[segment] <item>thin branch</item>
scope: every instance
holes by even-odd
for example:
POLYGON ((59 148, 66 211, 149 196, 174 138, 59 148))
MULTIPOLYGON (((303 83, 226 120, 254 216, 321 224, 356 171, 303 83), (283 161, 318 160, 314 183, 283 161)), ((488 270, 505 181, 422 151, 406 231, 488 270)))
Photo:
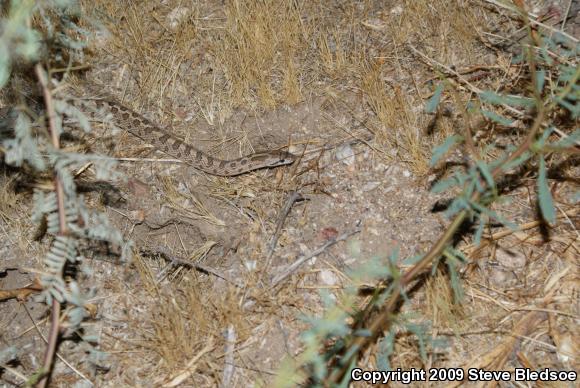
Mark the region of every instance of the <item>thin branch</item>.
MULTIPOLYGON (((560 30, 553 27, 544 23, 535 20, 536 16, 531 13, 526 13, 526 17, 527 16, 530 23, 547 29, 561 34, 568 39, 577 44, 579 40, 571 35, 568 34, 561 29, 560 30)), ((496 6, 521 14, 519 10, 512 8, 515 7, 505 2, 494 0, 484 0, 487 2, 496 6)), ((564 21, 567 19, 568 13, 567 11, 564 21)))
POLYGON ((269 268, 273 254, 275 250, 283 226, 285 221, 288 216, 291 209, 296 202, 304 200, 304 197, 300 193, 296 191, 292 191, 288 197, 284 206, 281 210, 278 218, 275 231, 273 235, 270 240, 267 258, 266 263, 266 268, 269 268))
POLYGON ((358 227, 353 230, 345 233, 339 236, 334 239, 328 241, 323 245, 310 253, 299 258, 295 262, 288 266, 284 272, 274 278, 271 283, 271 287, 275 287, 282 281, 288 277, 293 273, 303 264, 314 257, 320 254, 330 247, 341 241, 343 241, 347 239, 351 236, 360 232, 362 228, 358 227))
POLYGON ((171 262, 175 267, 180 265, 213 275, 226 281, 230 283, 239 288, 243 288, 245 286, 230 279, 225 275, 219 271, 213 268, 197 263, 195 263, 179 257, 170 253, 169 250, 163 247, 161 247, 155 250, 148 250, 142 249, 140 252, 145 255, 150 256, 155 255, 161 257, 166 260, 171 262))
MULTIPOLYGON (((75 373, 84 380, 92 386, 95 384, 87 377, 57 352, 56 351, 55 356, 60 360, 75 373)), ((21 304, 32 323, 33 327, 45 343, 48 343, 48 341, 41 331, 39 326, 40 322, 37 323, 28 309, 25 304, 21 304)), ((28 330, 24 331, 27 332, 28 330)))
MULTIPOLYGON (((47 348, 44 356, 43 367, 45 374, 38 383, 39 388, 46 388, 52 368, 60 333, 59 323, 61 307, 60 302, 53 297, 52 300, 51 323, 47 348)), ((45 72, 41 64, 35 65, 35 72, 38 80, 42 88, 48 122, 48 127, 52 145, 56 149, 60 149, 60 143, 57 125, 54 105, 51 92, 45 72)), ((54 180, 56 191, 59 221, 59 234, 63 236, 68 235, 68 229, 66 221, 64 199, 64 186, 56 174, 54 180)))
POLYGON ((224 365, 222 375, 222 381, 220 386, 225 388, 229 387, 233 377, 235 370, 234 356, 236 340, 236 334, 234 326, 230 324, 227 329, 226 334, 226 341, 225 350, 224 365))

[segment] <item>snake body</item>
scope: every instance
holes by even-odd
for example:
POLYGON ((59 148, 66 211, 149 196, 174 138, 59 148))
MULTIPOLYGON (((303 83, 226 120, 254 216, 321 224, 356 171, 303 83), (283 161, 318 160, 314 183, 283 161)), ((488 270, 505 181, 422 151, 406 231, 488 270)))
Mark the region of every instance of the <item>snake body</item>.
POLYGON ((276 167, 293 163, 296 158, 293 154, 279 150, 258 152, 232 160, 223 160, 212 157, 190 144, 186 143, 135 111, 112 99, 104 98, 100 99, 82 100, 82 105, 97 113, 108 112, 112 114, 115 125, 123 129, 159 150, 196 168, 212 175, 223 176, 235 176, 259 169, 276 167))

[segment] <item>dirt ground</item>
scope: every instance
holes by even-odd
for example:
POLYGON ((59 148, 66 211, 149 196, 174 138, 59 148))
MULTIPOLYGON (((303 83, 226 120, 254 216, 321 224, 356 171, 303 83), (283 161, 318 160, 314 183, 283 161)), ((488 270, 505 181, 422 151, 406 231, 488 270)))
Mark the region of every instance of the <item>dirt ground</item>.
MULTIPOLYGON (((511 47, 495 48, 493 39, 515 33, 518 24, 492 1, 202 1, 190 3, 176 0, 134 2, 82 1, 85 11, 103 23, 84 60, 89 67, 67 82, 95 85, 197 147, 218 158, 235 158, 260 150, 283 148, 300 157, 293 165, 225 178, 208 175, 155 150, 137 138, 103 123, 92 123, 93 131, 66 145, 117 158, 125 180, 98 183, 90 167, 78 179, 89 206, 106 214, 126 239, 134 242, 135 254, 129 262, 120 262, 116 248, 95 244, 86 247, 83 265, 90 270, 79 279, 88 294, 89 317, 82 333, 72 334, 60 344, 51 386, 218 386, 228 387, 269 386, 284 359, 294 359, 304 349, 299 335, 309 327, 304 317, 323 314, 322 290, 336 299, 353 282, 349 274, 371 259, 386 264, 394 253, 401 271, 410 266, 402 260, 424 252, 443 234, 449 222, 439 209, 452 194, 432 194, 429 190, 445 171, 429 168, 431 149, 458 130, 458 110, 453 95, 444 100, 445 114, 435 116, 424 111, 438 76, 433 64, 444 64, 460 71, 478 67, 470 81, 479 87, 500 91, 510 73, 511 47), (303 258, 309 258, 296 268, 290 266, 303 258)), ((522 229, 476 249, 467 238, 458 245, 471 261, 461 271, 464 302, 455 304, 446 271, 436 271, 401 310, 419 323, 428 323, 439 344, 422 359, 416 337, 400 336, 390 363, 396 369, 480 366, 489 370, 522 367, 578 370, 578 259, 577 179, 560 182, 556 196, 560 219, 547 238, 536 223, 535 180, 525 181, 494 209, 510 216, 522 229), (539 312, 525 323, 532 326, 514 346, 510 332, 532 312, 539 312), (548 295, 557 295, 555 302, 542 310, 535 303, 548 295)), ((47 237, 34 241, 37 226, 30 221, 31 190, 20 189, 21 175, 3 165, 0 222, 0 290, 16 289, 34 282, 49 244, 47 237)), ((0 347, 16 346, 19 358, 13 368, 27 377, 42 366, 50 308, 31 297, 24 301, 12 299, 0 303, 0 347)), ((500 135, 480 130, 481 148, 493 135, 508 143, 516 140, 515 134, 500 135)), ((3 386, 17 386, 23 382, 6 371, 0 375, 3 386)), ((368 370, 378 368, 372 349, 359 365, 368 370)), ((569 22, 566 32, 578 39, 577 24, 569 22)), ((578 177, 577 166, 561 172, 578 177)), ((493 234, 510 229, 499 227, 485 231, 493 234)), ((461 156, 451 154, 447 161, 461 161, 461 156)), ((565 10, 567 1, 551 4, 565 10)), ((540 2, 536 14, 548 7, 540 2)))

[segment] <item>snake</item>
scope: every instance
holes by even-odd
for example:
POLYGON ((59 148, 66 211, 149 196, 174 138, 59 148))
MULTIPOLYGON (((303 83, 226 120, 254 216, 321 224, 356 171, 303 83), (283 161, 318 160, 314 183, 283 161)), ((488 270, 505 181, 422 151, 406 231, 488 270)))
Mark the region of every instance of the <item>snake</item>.
POLYGON ((142 115, 111 98, 97 98, 93 99, 73 99, 77 106, 79 101, 81 106, 89 109, 93 113, 111 112, 115 125, 164 153, 211 175, 227 177, 236 176, 260 169, 269 168, 292 164, 297 158, 294 154, 281 150, 272 150, 257 152, 239 158, 228 160, 219 159, 209 155, 191 144, 185 142, 142 115))

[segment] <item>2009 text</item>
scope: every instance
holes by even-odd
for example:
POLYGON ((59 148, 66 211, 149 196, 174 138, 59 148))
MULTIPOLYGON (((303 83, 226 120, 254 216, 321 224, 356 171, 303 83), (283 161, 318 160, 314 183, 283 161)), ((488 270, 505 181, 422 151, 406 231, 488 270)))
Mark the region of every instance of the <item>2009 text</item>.
POLYGON ((577 372, 573 371, 563 371, 551 370, 547 368, 538 371, 527 368, 517 368, 511 371, 492 371, 476 368, 471 368, 466 371, 462 368, 432 368, 427 371, 420 369, 412 368, 408 370, 403 370, 400 368, 390 371, 381 371, 379 370, 367 371, 360 368, 354 368, 351 372, 351 377, 352 381, 364 381, 374 384, 394 382, 400 382, 404 384, 409 384, 413 382, 438 381, 442 382, 457 381, 565 381, 577 381, 577 372))

